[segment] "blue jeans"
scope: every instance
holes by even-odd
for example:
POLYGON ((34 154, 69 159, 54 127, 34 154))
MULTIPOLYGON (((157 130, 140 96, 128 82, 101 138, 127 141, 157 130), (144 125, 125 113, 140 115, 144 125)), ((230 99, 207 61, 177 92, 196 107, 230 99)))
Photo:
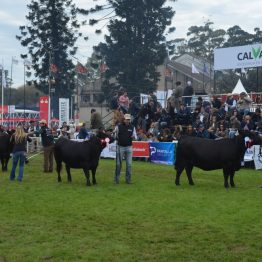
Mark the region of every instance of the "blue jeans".
POLYGON ((14 180, 15 178, 15 173, 18 162, 19 160, 19 174, 17 179, 18 181, 22 181, 23 177, 24 166, 25 160, 25 152, 23 151, 20 151, 13 153, 12 160, 12 169, 10 175, 10 180, 14 180))
POLYGON ((116 150, 116 165, 114 182, 117 183, 119 183, 123 157, 125 157, 126 163, 126 178, 125 176, 126 183, 130 183, 131 181, 132 162, 132 146, 127 146, 125 147, 117 145, 116 150))

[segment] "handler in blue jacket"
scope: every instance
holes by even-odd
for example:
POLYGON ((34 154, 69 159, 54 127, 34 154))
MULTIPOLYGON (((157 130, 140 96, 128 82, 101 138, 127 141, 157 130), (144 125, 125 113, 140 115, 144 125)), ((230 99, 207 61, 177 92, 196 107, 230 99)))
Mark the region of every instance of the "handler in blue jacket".
POLYGON ((131 180, 132 158, 132 140, 137 138, 136 130, 134 126, 130 123, 131 119, 131 115, 129 114, 125 114, 123 123, 121 123, 115 128, 114 132, 117 143, 116 152, 116 163, 115 176, 114 180, 115 184, 119 184, 122 164, 123 156, 125 156, 126 164, 126 174, 125 181, 127 184, 131 184, 131 180))

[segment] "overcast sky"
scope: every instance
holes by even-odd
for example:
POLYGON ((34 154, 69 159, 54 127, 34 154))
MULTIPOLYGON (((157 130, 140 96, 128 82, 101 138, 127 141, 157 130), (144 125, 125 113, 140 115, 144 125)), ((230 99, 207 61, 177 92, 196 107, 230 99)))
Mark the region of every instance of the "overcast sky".
MULTIPOLYGON (((262 27, 261 23, 262 19, 262 0, 254 0, 250 1, 244 0, 179 0, 173 4, 176 14, 173 19, 173 25, 177 28, 172 38, 186 37, 187 29, 193 25, 203 25, 204 21, 211 20, 214 24, 214 28, 220 28, 227 29, 235 25, 239 25, 244 30, 252 33, 255 27, 262 27)), ((15 57, 20 60, 19 64, 13 66, 13 77, 14 87, 22 85, 24 80, 23 71, 23 64, 20 58, 20 53, 26 53, 26 49, 22 48, 19 41, 15 37, 19 32, 19 26, 28 24, 25 18, 28 12, 27 6, 32 0, 0 0, 1 7, 0 12, 0 64, 3 64, 6 69, 10 70, 12 57, 15 57)), ((87 43, 78 42, 79 50, 76 56, 81 62, 85 63, 87 59, 92 53, 92 46, 103 40, 103 37, 98 37, 93 33, 94 29, 86 26, 85 31, 90 39, 87 43)), ((89 8, 93 3, 100 3, 106 0, 98 0, 95 2, 92 0, 74 0, 77 6, 84 8, 89 8)))

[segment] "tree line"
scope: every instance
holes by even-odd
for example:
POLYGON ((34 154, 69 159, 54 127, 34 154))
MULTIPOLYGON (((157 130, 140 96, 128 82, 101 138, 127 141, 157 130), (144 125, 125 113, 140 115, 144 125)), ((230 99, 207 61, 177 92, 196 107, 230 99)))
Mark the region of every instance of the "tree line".
MULTIPOLYGON (((32 0, 28 6, 27 25, 20 25, 20 35, 15 36, 27 50, 27 54, 21 54, 22 58, 31 60, 35 79, 34 84, 38 89, 47 94, 50 86, 55 90, 54 97, 71 97, 74 92, 76 83, 75 78, 77 74, 75 70, 75 56, 78 51, 77 40, 81 38, 88 41, 88 35, 81 34, 81 28, 92 25, 97 34, 102 34, 101 22, 103 27, 107 26, 108 32, 104 37, 104 41, 94 47, 94 52, 92 56, 86 63, 89 77, 103 77, 102 89, 106 97, 109 97, 113 90, 123 87, 132 94, 147 93, 156 89, 160 76, 157 67, 163 64, 166 59, 179 56, 185 53, 190 53, 213 64, 214 48, 260 43, 262 39, 262 31, 257 26, 252 33, 244 31, 240 26, 236 25, 226 30, 222 29, 214 29, 214 23, 208 20, 201 26, 194 25, 189 28, 185 38, 174 39, 171 34, 176 30, 172 25, 175 13, 173 7, 167 4, 175 0, 130 0, 106 0, 104 5, 98 5, 97 1, 93 1, 95 5, 90 8, 83 9, 75 5, 73 0, 32 0), (98 19, 89 18, 94 14, 101 15, 98 19), (105 70, 98 70, 102 65, 106 65, 105 70)), ((254 69, 249 69, 245 75, 238 70, 229 70, 226 74, 219 72, 217 78, 220 90, 225 91, 233 86, 232 82, 236 82, 238 75, 242 77, 244 85, 250 90, 254 88, 254 79, 256 75, 254 69)))

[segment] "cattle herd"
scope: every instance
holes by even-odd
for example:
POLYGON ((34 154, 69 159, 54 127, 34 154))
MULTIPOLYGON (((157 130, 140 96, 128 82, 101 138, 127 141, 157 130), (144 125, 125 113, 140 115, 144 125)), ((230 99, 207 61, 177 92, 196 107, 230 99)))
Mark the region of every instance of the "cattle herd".
MULTIPOLYGON (((229 182, 231 187, 235 187, 234 178, 235 172, 240 169, 246 149, 245 137, 249 137, 253 144, 261 144, 261 139, 253 133, 241 131, 233 139, 227 138, 216 140, 207 139, 203 138, 186 136, 181 137, 177 144, 175 170, 176 168, 176 177, 175 181, 176 185, 180 185, 180 179, 181 173, 185 170, 190 185, 194 185, 192 177, 192 171, 193 167, 197 167, 203 170, 211 170, 222 169, 224 177, 224 187, 229 188, 229 182)), ((113 137, 103 132, 98 132, 96 136, 91 137, 89 141, 80 142, 72 141, 63 137, 59 138, 55 144, 54 155, 57 166, 58 182, 61 182, 61 171, 63 161, 66 168, 68 182, 72 181, 70 170, 72 168, 79 168, 83 169, 86 179, 87 186, 91 185, 89 172, 91 169, 92 175, 92 184, 96 185, 96 170, 98 166, 100 155, 108 142, 110 143, 113 141, 113 137)), ((11 134, 5 133, 0 133, 0 155, 2 167, 2 171, 7 171, 7 166, 12 150, 12 146, 10 142, 11 134)))

